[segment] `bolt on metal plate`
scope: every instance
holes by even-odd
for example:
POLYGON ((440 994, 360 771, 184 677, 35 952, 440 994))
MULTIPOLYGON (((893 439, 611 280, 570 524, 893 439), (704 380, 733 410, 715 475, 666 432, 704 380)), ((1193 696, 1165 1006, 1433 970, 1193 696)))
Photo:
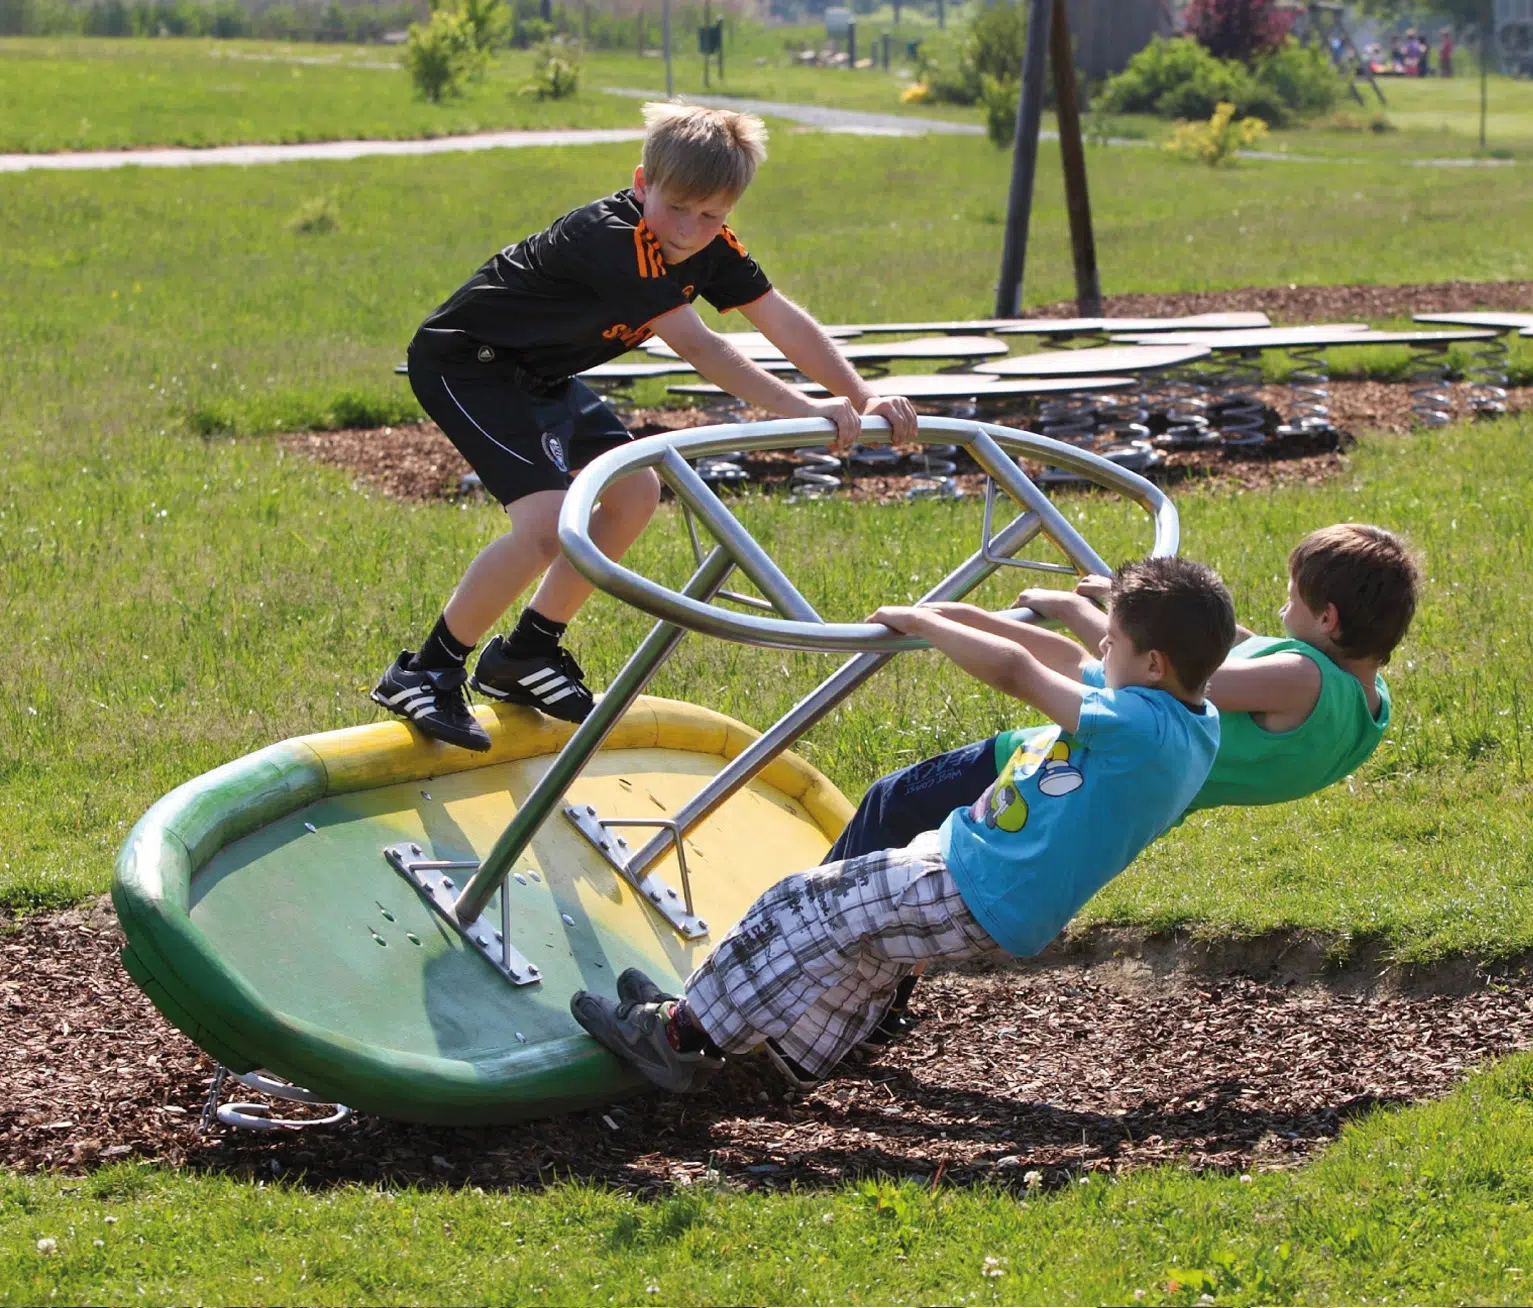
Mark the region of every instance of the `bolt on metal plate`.
MULTIPOLYGON (((454 861, 427 859, 418 843, 406 842, 384 848, 384 855, 389 864, 415 886, 436 914, 444 919, 492 966, 516 986, 539 983, 542 979, 540 971, 510 942, 505 940, 502 931, 489 927, 490 909, 478 920, 465 926, 458 921, 453 911, 456 898, 455 884, 448 872, 478 868, 478 861, 454 861)), ((503 883, 498 894, 509 894, 509 885, 503 883)))
MULTIPOLYGON (((693 940, 706 936, 708 929, 706 921, 695 914, 687 913, 681 894, 653 871, 638 880, 630 873, 628 864, 632 852, 624 838, 611 836, 594 807, 589 805, 569 805, 562 811, 571 823, 639 895, 640 900, 662 916, 684 939, 693 940)), ((621 819, 607 819, 614 825, 621 825, 621 819)))

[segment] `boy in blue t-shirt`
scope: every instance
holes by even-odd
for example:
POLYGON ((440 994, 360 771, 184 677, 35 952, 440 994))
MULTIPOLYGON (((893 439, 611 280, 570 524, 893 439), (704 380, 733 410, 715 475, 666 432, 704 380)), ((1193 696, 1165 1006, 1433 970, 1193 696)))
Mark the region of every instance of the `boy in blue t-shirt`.
POLYGON ((962 604, 882 608, 869 620, 921 637, 979 680, 1044 712, 1056 725, 1028 733, 986 792, 901 849, 881 850, 789 876, 764 893, 686 981, 683 997, 666 997, 635 968, 618 978, 618 1003, 581 990, 570 1001, 575 1019, 604 1045, 664 1088, 690 1091, 730 1053, 763 1045, 795 1079, 819 1078, 871 1032, 910 969, 934 960, 959 961, 1001 954, 1028 956, 1040 951, 1094 893, 1175 822, 1207 777, 1219 744, 1218 714, 1202 692, 1235 638, 1231 597, 1212 569, 1183 559, 1155 558, 1128 565, 1113 579, 1108 626, 1098 662, 1072 640, 962 604))

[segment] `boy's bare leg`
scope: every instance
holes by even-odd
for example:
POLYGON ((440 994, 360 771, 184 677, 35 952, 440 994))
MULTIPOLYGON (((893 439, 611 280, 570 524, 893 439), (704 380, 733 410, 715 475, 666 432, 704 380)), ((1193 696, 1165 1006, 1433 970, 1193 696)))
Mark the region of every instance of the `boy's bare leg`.
POLYGON ((556 527, 565 491, 539 491, 515 501, 508 509, 513 529, 486 546, 473 560, 445 608, 444 619, 453 636, 464 645, 476 646, 516 599, 553 562, 558 553, 556 527))
MULTIPOLYGON (((652 471, 645 469, 618 481, 605 492, 591 520, 591 538, 609 558, 617 559, 622 557, 649 521, 659 503, 660 487, 658 479, 652 471)), ((593 587, 558 550, 555 531, 552 562, 529 607, 551 622, 568 623, 591 593, 593 587)), ((449 624, 457 627, 449 615, 449 624)))

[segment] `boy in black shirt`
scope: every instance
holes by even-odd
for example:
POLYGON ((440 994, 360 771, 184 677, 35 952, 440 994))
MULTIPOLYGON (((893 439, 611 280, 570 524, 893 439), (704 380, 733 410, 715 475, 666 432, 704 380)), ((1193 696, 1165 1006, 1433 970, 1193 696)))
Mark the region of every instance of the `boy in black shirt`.
MULTIPOLYGON (((856 439, 863 414, 886 417, 897 441, 915 437, 915 413, 907 399, 874 396, 810 315, 778 293, 724 222, 765 156, 765 128, 753 115, 674 104, 645 105, 647 133, 632 187, 566 214, 545 230, 500 251, 427 319, 408 347, 408 375, 417 398, 511 515, 512 528, 475 557, 419 652, 404 651, 378 682, 371 698, 439 740, 480 751, 492 742, 467 709, 464 684, 489 698, 532 706, 569 721, 583 721, 594 703, 578 666, 559 640, 592 588, 559 553, 557 518, 574 469, 631 438, 616 416, 576 375, 658 335, 709 380, 748 403, 788 417, 823 417, 834 423, 838 445, 856 439), (799 370, 825 387, 833 398, 810 399, 758 368, 704 324, 691 303, 700 295, 721 312, 737 307, 799 370), (539 573, 543 580, 510 635, 491 639, 468 677, 466 656, 539 573)), ((610 557, 621 557, 651 517, 659 498, 659 480, 647 468, 609 487, 592 519, 591 536, 610 557)))

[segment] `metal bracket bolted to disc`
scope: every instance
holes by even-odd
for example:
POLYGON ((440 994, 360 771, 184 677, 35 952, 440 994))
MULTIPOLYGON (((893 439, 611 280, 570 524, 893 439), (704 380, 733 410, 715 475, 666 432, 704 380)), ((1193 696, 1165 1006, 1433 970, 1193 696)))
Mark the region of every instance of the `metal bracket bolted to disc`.
POLYGON ((509 907, 510 879, 502 883, 500 890, 502 905, 500 929, 493 928, 486 923, 487 914, 466 926, 459 922, 453 910, 458 889, 451 873, 457 871, 473 872, 481 865, 476 861, 445 861, 426 858, 420 844, 405 842, 384 848, 384 855, 388 863, 420 890, 431 907, 442 917, 492 965, 517 986, 539 983, 542 979, 539 969, 514 947, 509 938, 510 916, 509 907))
POLYGON ((667 920, 684 939, 695 940, 708 933, 707 922, 695 914, 682 834, 675 822, 669 819, 602 819, 591 805, 572 805, 564 808, 564 815, 630 885, 638 892, 642 901, 667 920), (608 834, 607 827, 661 827, 671 831, 684 888, 681 895, 653 871, 637 879, 628 868, 633 852, 625 838, 608 834))

